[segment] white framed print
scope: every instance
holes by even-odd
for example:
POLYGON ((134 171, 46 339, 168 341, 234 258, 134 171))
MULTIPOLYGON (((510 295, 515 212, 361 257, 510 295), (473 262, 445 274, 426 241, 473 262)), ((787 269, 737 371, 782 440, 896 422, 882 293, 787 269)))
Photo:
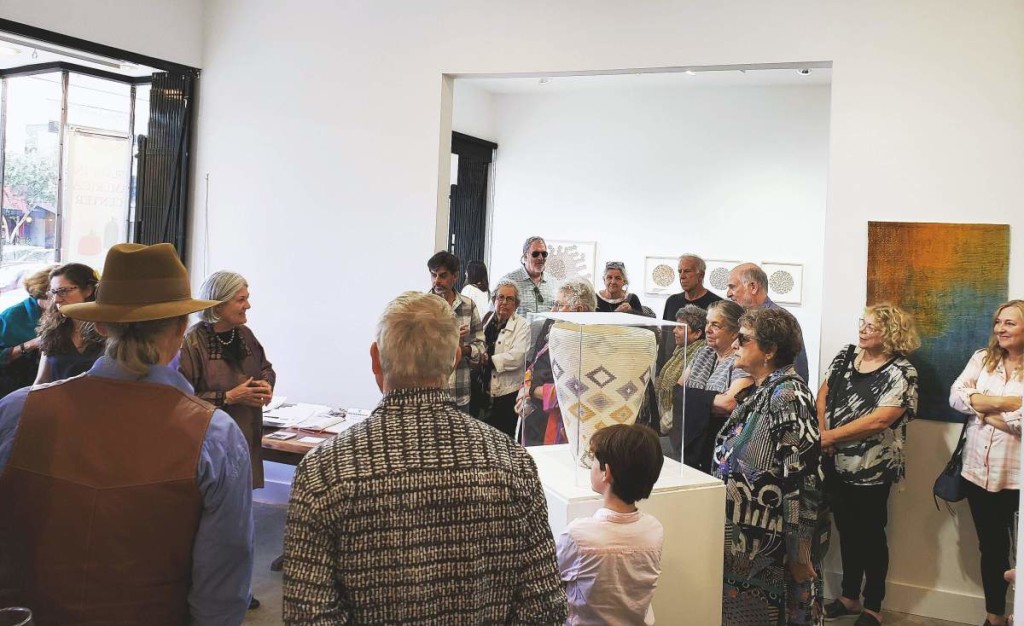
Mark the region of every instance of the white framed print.
POLYGON ((644 292, 649 295, 670 295, 680 292, 677 270, 678 257, 648 256, 645 259, 644 292))
POLYGON ((794 304, 798 305, 802 303, 802 264, 785 263, 763 262, 761 266, 768 278, 768 296, 774 302, 782 304, 794 304))
POLYGON ((707 259, 705 260, 706 266, 704 286, 710 291, 723 298, 726 298, 728 279, 730 273, 735 266, 740 264, 740 261, 707 259))
POLYGON ((594 285, 596 262, 596 242, 587 242, 545 239, 549 254, 545 269, 545 273, 559 282, 575 277, 584 277, 594 285))

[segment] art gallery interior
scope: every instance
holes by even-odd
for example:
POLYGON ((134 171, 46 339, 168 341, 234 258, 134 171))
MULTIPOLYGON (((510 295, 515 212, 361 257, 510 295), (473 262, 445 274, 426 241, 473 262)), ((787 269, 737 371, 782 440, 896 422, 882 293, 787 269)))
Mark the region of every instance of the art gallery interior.
MULTIPOLYGON (((380 397, 367 356, 379 312, 398 292, 429 288, 426 258, 447 244, 452 130, 496 143, 485 259, 494 278, 516 268, 523 239, 530 235, 595 244, 595 261, 622 260, 640 282, 632 288, 660 316, 665 296, 643 294, 644 259, 691 251, 710 259, 800 264, 803 272, 801 304, 787 305, 803 326, 814 380, 842 346, 854 340, 865 301, 869 221, 1005 224, 1010 226, 1009 296, 1024 295, 1024 149, 1024 5, 1012 0, 976 4, 949 0, 778 2, 675 0, 658 3, 425 0, 417 3, 272 2, 245 0, 3 0, 0 15, 4 20, 200 69, 191 164, 186 259, 195 288, 212 270, 233 269, 249 279, 253 307, 248 316, 277 372, 282 395, 334 406, 373 407, 380 397)), ((975 531, 965 502, 937 510, 930 488, 958 439, 959 425, 917 418, 909 427, 907 480, 890 498, 887 610, 972 624, 984 613, 975 531)), ((840 573, 834 553, 826 564, 827 583, 834 589, 840 573)), ((962 267, 948 280, 971 281, 971 267, 962 267)), ((268 480, 286 484, 289 472, 268 470, 268 480)))

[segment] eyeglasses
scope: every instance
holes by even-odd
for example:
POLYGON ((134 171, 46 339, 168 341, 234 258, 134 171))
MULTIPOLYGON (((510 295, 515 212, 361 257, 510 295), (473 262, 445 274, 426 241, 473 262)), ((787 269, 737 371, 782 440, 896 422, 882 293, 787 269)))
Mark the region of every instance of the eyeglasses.
POLYGON ((71 286, 69 287, 60 288, 56 289, 51 289, 47 292, 53 296, 58 297, 66 297, 69 293, 79 289, 79 286, 71 286))
POLYGON ((538 304, 543 304, 544 302, 543 296, 539 289, 539 287, 534 283, 533 288, 535 299, 538 304))
POLYGON ((872 324, 868 323, 861 317, 858 321, 858 326, 860 330, 863 330, 871 334, 879 331, 879 329, 872 324))
POLYGON ((531 257, 535 258, 542 257, 546 259, 547 258, 549 253, 545 250, 543 251, 537 250, 535 250, 530 253, 531 257))
POLYGON ((494 299, 495 301, 500 303, 509 302, 516 302, 516 296, 512 296, 496 295, 494 299))
POLYGON ((741 332, 737 334, 736 340, 740 346, 743 346, 750 342, 754 340, 754 337, 748 335, 741 332))
POLYGON ((617 269, 621 270, 624 269, 624 263, 617 261, 610 261, 606 263, 605 269, 617 269))

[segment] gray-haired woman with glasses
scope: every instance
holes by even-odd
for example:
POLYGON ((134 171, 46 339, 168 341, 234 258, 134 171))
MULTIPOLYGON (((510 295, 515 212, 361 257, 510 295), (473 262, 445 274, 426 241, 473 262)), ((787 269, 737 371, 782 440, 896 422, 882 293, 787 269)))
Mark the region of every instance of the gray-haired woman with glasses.
POLYGON ((629 283, 624 263, 617 261, 608 261, 605 266, 603 277, 605 288, 597 293, 597 312, 621 312, 642 314, 642 308, 639 298, 634 294, 629 293, 626 289, 629 283))

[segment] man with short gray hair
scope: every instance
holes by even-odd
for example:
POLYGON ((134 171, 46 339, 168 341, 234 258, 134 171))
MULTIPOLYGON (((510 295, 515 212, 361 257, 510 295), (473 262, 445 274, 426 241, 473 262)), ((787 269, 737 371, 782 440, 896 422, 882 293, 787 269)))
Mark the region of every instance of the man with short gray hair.
MULTIPOLYGON (((782 308, 768 297, 768 278, 764 270, 754 263, 743 263, 734 267, 728 276, 727 296, 748 311, 765 308, 782 308)), ((809 364, 806 349, 806 343, 802 342, 803 346, 794 363, 797 373, 807 382, 813 382, 808 379, 809 372, 809 364)))
POLYGON ((671 295, 666 301, 663 316, 663 320, 676 321, 676 313, 685 306, 691 304, 706 310, 711 303, 722 299, 721 297, 705 288, 704 283, 706 268, 706 263, 700 256, 690 253, 685 253, 679 257, 678 266, 679 283, 682 289, 681 293, 671 295))
POLYGON ((509 437, 457 410, 444 388, 459 356, 459 324, 449 304, 431 294, 405 292, 389 304, 379 320, 375 342, 370 347, 372 370, 384 397, 369 418, 309 453, 298 466, 293 484, 286 531, 283 616, 286 624, 336 623, 355 624, 563 624, 568 606, 557 569, 544 493, 532 457, 509 437))

